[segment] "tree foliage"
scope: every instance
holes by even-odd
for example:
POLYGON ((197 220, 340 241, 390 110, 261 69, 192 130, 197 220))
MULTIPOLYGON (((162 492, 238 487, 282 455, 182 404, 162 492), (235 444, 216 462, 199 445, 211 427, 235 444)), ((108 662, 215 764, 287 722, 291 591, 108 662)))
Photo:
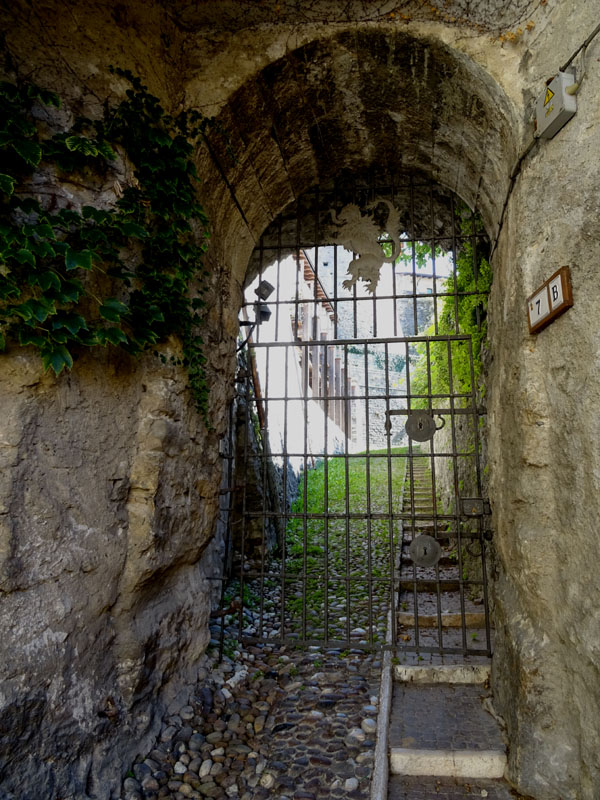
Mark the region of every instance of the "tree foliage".
MULTIPOLYGON (((468 341, 434 342, 429 343, 429 379, 428 374, 427 343, 419 343, 416 348, 417 357, 410 371, 411 395, 446 395, 467 394, 479 386, 482 370, 481 350, 487 335, 487 303, 492 280, 492 272, 486 257, 488 248, 476 234, 482 231, 481 222, 472 219, 470 213, 463 209, 459 217, 460 233, 467 237, 472 233, 472 237, 462 239, 456 258, 456 274, 449 276, 445 282, 444 291, 448 293, 441 298, 441 309, 439 314, 437 335, 467 334, 471 341, 473 369, 472 375, 468 341)), ((414 403, 415 407, 427 407, 428 401, 424 396, 414 403)), ((436 334, 434 324, 425 332, 429 337, 436 334)))

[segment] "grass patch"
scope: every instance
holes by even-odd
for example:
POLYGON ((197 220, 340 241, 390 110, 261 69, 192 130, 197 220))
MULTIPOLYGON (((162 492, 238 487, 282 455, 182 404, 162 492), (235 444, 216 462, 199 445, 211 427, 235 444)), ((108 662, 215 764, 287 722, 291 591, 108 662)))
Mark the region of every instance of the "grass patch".
MULTIPOLYGON (((383 450, 351 456, 329 456, 315 468, 306 472, 291 514, 316 515, 312 518, 291 518, 286 529, 286 573, 290 576, 286 589, 286 615, 291 630, 313 638, 345 638, 353 628, 365 628, 364 638, 371 641, 384 634, 393 576, 394 550, 398 543, 398 530, 390 515, 399 511, 406 462, 404 458, 388 458, 388 450, 383 450), (329 515, 352 515, 340 519, 329 515), (374 520, 372 514, 387 515, 374 520), (328 608, 327 624, 324 616, 328 608)), ((405 455, 406 448, 394 448, 390 453, 395 456, 405 455)))

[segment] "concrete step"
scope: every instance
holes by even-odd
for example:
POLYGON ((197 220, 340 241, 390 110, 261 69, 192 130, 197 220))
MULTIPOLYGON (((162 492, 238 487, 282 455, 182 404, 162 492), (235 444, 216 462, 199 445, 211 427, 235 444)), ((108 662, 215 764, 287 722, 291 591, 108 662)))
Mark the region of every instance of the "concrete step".
MULTIPOLYGON (((466 612, 464 616, 465 620, 465 627, 469 629, 484 629, 486 621, 485 614, 481 613, 466 612)), ((462 615, 459 613, 453 613, 443 613, 440 615, 442 628, 458 628, 462 627, 462 615)), ((418 621, 419 628, 438 628, 438 618, 437 614, 418 614, 418 621)), ((415 626, 415 615, 411 612, 399 612, 397 616, 398 625, 408 628, 415 626)))
MULTIPOLYGON (((437 582, 434 580, 417 580, 417 584, 416 587, 417 593, 437 593, 437 582)), ((460 581, 449 579, 440 585, 441 592, 459 592, 460 588, 460 581)), ((414 592, 414 581, 406 579, 408 580, 401 580, 399 586, 401 592, 414 592)))
POLYGON ((505 747, 497 721, 483 706, 491 704, 490 692, 480 685, 440 684, 411 683, 395 683, 389 737, 390 753, 390 772, 395 775, 440 777, 497 779, 503 776, 506 765, 505 747))
POLYGON ((431 685, 436 684, 456 684, 467 685, 474 684, 484 687, 489 684, 491 673, 491 663, 477 664, 461 664, 443 664, 411 665, 395 664, 393 669, 394 679, 399 682, 431 685))
POLYGON ((421 776, 417 777, 399 776, 394 775, 390 777, 388 789, 388 800, 462 800, 466 798, 473 800, 485 797, 489 800, 518 800, 517 795, 513 794, 508 784, 502 780, 426 777, 421 776))

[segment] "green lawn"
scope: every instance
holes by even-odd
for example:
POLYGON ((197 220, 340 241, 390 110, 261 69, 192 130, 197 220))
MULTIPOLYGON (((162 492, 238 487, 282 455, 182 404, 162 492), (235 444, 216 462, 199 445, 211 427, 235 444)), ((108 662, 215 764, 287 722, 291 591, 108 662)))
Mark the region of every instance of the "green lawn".
MULTIPOLYGON (((288 524, 286 534, 286 569, 285 606, 289 630, 305 638, 345 640, 353 629, 362 627, 367 633, 351 638, 379 641, 384 637, 392 588, 394 552, 399 540, 398 524, 391 521, 389 514, 399 512, 406 459, 390 457, 386 450, 350 457, 330 456, 304 476, 292 513, 320 515, 312 519, 292 518, 288 524), (330 518, 327 514, 360 515, 356 518, 330 518), (384 519, 370 519, 368 514, 386 514, 384 519)), ((392 456, 406 454, 404 449, 396 448, 391 451, 392 456)))

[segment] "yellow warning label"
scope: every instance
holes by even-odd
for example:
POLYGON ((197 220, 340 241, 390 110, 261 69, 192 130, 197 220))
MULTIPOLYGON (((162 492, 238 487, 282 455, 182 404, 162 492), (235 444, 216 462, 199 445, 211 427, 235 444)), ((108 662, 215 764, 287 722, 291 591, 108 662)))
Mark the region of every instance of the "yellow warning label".
POLYGON ((546 91, 544 102, 544 106, 545 106, 550 102, 554 95, 554 92, 548 87, 546 91))

